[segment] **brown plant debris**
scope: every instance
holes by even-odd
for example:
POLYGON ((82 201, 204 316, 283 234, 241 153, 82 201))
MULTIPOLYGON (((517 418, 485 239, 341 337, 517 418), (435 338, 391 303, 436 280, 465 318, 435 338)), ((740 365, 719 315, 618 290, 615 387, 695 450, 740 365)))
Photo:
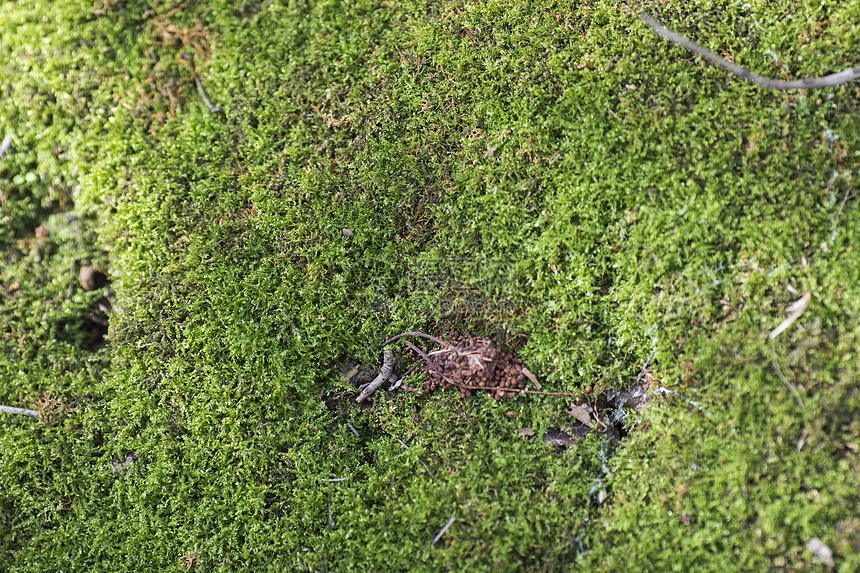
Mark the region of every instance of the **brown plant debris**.
POLYGON ((30 416, 49 426, 60 421, 73 413, 78 412, 78 408, 72 407, 61 398, 54 397, 49 390, 45 390, 39 395, 30 395, 22 396, 21 400, 25 402, 35 403, 36 410, 5 407, 7 406, 0 407, 3 411, 15 414, 22 414, 30 416))
POLYGON ((403 336, 419 336, 432 341, 439 345, 438 349, 426 353, 411 343, 405 343, 423 359, 426 365, 424 369, 428 377, 424 390, 425 394, 440 389, 458 387, 463 398, 471 396, 474 390, 489 390, 495 399, 510 398, 525 390, 525 379, 534 377, 524 366, 522 360, 504 353, 499 346, 488 338, 465 335, 455 331, 446 340, 418 332, 410 332, 399 335, 386 342, 387 344, 403 336))

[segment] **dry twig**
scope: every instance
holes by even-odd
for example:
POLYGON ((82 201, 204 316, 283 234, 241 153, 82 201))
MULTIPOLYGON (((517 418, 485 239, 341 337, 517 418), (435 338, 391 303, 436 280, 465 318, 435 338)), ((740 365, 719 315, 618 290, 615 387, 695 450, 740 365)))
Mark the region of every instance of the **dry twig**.
POLYGON ((796 388, 786 377, 782 371, 777 358, 775 348, 775 338, 792 325, 804 312, 807 308, 811 300, 812 295, 811 291, 805 291, 801 297, 786 308, 786 318, 775 328, 769 333, 768 338, 770 345, 771 356, 773 364, 778 376, 783 384, 793 396, 796 402, 800 408, 804 408, 804 404, 800 395, 796 388))
POLYGON ((407 346, 415 352, 424 360, 428 367, 434 370, 438 370, 435 364, 429 356, 416 346, 408 341, 403 341, 407 346))
POLYGON ((0 411, 12 414, 21 415, 26 415, 31 417, 39 421, 39 412, 35 410, 0 405, 0 411))
POLYGON ((361 391, 360 395, 356 398, 356 402, 360 403, 364 400, 388 379, 392 372, 394 361, 394 356, 393 352, 389 350, 385 350, 383 354, 383 364, 378 376, 361 391))
POLYGON ((429 335, 425 333, 414 331, 410 331, 395 336, 382 343, 382 347, 386 346, 392 342, 402 337, 407 336, 417 336, 425 338, 429 340, 433 341, 442 346, 446 345, 445 341, 433 336, 429 335))
POLYGON ((647 24, 659 35, 690 50, 717 65, 764 88, 781 90, 796 89, 811 89, 837 86, 860 78, 860 66, 855 67, 821 77, 796 80, 775 80, 761 76, 731 62, 711 51, 695 43, 676 32, 665 27, 651 16, 643 12, 639 14, 638 18, 647 24))
POLYGON ((455 515, 452 515, 451 517, 445 525, 439 532, 435 537, 431 543, 431 546, 434 546, 439 540, 447 531, 452 525, 456 519, 455 515))
POLYGON ((351 431, 353 432, 356 437, 360 437, 360 435, 356 428, 350 423, 348 422, 346 422, 346 424, 351 431))
POLYGON ((212 104, 204 90, 201 82, 198 76, 195 76, 195 83, 198 90, 204 102, 209 109, 211 113, 216 113, 220 111, 220 108, 216 107, 212 104))

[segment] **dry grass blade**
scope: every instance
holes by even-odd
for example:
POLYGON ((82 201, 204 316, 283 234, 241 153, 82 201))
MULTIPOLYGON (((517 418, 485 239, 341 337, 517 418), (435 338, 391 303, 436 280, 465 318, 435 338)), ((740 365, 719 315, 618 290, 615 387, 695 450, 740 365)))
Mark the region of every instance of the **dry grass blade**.
POLYGON ((539 382, 536 376, 529 370, 527 368, 523 367, 522 371, 525 376, 533 383, 538 390, 542 390, 542 386, 539 382))

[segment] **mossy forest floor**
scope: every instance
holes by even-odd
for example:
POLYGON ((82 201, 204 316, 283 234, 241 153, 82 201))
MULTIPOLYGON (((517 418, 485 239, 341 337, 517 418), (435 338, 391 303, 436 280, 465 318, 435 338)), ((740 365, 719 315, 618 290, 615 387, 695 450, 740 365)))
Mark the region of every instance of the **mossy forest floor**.
MULTIPOLYGON (((691 39, 763 75, 781 79, 819 76, 860 64, 860 3, 834 0, 671 0, 662 2, 384 1, 9 0, 0 4, 0 139, 10 134, 11 147, 0 160, 0 290, 0 404, 39 410, 41 419, 0 413, 0 571, 747 571, 860 570, 860 198, 860 83, 805 92, 765 91, 660 38, 635 16, 644 9, 691 39), (571 396, 525 395, 498 402, 483 394, 462 401, 457 393, 378 392, 362 406, 340 372, 355 361, 380 366, 382 340, 411 329, 442 335, 455 328, 488 337, 522 358, 547 391, 593 397, 646 380, 653 394, 647 410, 619 412, 625 436, 617 446, 598 432, 564 449, 545 444, 542 433, 572 427, 571 396), (767 335, 807 290, 812 300, 800 318, 770 344, 767 335), (77 278, 85 265, 108 274, 109 284, 84 291, 77 278), (832 561, 808 548, 815 538, 832 550, 832 561), (218 111, 210 111, 195 84, 196 77, 218 111)), ((413 372, 404 384, 420 388, 424 376, 413 372)))

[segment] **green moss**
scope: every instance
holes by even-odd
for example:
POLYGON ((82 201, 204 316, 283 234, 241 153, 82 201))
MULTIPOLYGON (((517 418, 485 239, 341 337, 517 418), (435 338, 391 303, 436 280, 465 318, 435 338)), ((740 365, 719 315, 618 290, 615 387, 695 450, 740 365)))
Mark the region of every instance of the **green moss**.
MULTIPOLYGON (((664 42, 620 4, 294 2, 194 3, 107 2, 105 11, 67 1, 3 6, 2 128, 13 134, 15 150, 0 161, 3 345, 0 371, 2 403, 32 407, 52 396, 50 424, 5 415, 0 472, 0 570, 106 570, 675 570, 813 569, 819 565, 805 545, 814 536, 830 545, 842 570, 857 568, 857 357, 860 299, 855 240, 860 234, 852 178, 859 165, 855 84, 808 93, 765 92, 664 42), (541 442, 544 431, 572 425, 565 397, 530 395, 498 403, 485 396, 381 394, 359 407, 336 371, 345 360, 379 361, 379 342, 406 329, 443 333, 456 328, 488 335, 521 355, 549 391, 592 395, 647 379, 657 392, 647 412, 625 414, 626 436, 616 448, 597 434, 562 452, 541 442), (105 296, 111 299, 109 346, 94 351, 83 326, 105 296), (804 315, 770 345, 765 338, 795 298, 785 285, 814 294, 804 315), (76 283, 84 263, 110 272, 109 290, 85 292, 76 283), (193 84, 195 74, 221 112, 210 113, 193 84), (453 514, 457 519, 435 545, 430 543, 453 514), (784 384, 796 386, 805 406, 800 409, 784 384)), ((668 2, 656 14, 668 25, 759 73, 776 77, 821 75, 850 65, 858 9, 831 1, 802 7, 781 2, 668 2)))

